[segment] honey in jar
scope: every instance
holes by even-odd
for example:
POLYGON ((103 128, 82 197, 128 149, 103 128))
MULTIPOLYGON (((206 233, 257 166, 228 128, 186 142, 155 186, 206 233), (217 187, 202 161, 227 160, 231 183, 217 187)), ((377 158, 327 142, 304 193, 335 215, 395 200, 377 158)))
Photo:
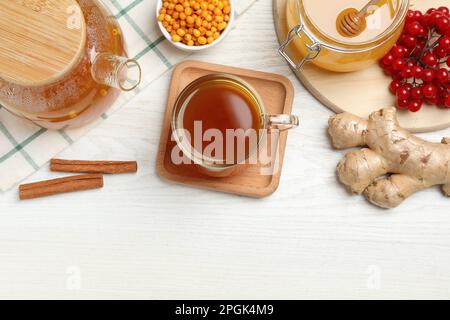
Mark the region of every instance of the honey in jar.
POLYGON ((367 4, 368 0, 343 0, 339 1, 319 0, 288 0, 286 12, 289 31, 287 42, 280 47, 280 52, 286 55, 291 66, 297 69, 301 68, 305 62, 310 62, 317 66, 327 70, 338 72, 347 72, 361 70, 378 61, 395 43, 401 35, 409 5, 409 0, 381 0, 377 5, 372 7, 365 19, 365 27, 360 34, 354 37, 345 36, 338 31, 337 22, 341 13, 348 9, 360 10, 367 4), (291 58, 286 52, 288 46, 294 48, 291 58))
POLYGON ((343 43, 356 44, 369 42, 381 35, 383 31, 387 30, 395 18, 398 8, 399 2, 394 0, 382 0, 376 5, 369 9, 369 13, 365 19, 365 27, 360 34, 354 37, 349 37, 338 32, 337 24, 341 20, 337 17, 348 11, 343 9, 343 4, 348 8, 357 10, 366 4, 368 0, 329 1, 325 11, 320 5, 320 1, 314 0, 302 0, 305 10, 316 28, 322 33, 327 35, 332 39, 338 42, 343 43))

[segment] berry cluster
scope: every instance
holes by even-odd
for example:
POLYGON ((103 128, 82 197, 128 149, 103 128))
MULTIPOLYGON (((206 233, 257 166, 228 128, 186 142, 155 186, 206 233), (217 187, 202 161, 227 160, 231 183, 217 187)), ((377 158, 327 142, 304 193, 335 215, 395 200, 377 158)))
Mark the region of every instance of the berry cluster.
POLYGON ((393 78, 389 89, 397 98, 397 108, 402 109, 408 109, 413 112, 419 111, 425 102, 431 105, 436 105, 443 108, 450 108, 450 75, 449 71, 450 63, 450 16, 448 7, 440 7, 436 9, 430 9, 424 14, 419 11, 408 11, 404 30, 396 45, 381 59, 380 64, 386 74, 393 78))

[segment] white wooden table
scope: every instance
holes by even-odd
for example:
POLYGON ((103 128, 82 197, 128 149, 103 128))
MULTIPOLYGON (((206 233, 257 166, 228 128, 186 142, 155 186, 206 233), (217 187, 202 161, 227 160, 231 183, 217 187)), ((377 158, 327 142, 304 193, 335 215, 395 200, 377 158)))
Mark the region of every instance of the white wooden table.
MULTIPOLYGON (((290 77, 296 88, 294 111, 302 117, 301 128, 290 133, 281 184, 277 192, 267 199, 258 200, 170 185, 160 180, 155 173, 155 161, 170 74, 165 75, 144 90, 128 107, 121 110, 60 155, 65 158, 138 159, 140 167, 139 174, 108 177, 105 189, 19 203, 16 189, 0 195, 0 298, 19 298, 313 298, 450 298, 450 199, 444 198, 436 187, 414 196, 398 209, 389 211, 380 210, 368 204, 362 197, 350 196, 336 180, 334 167, 344 153, 331 150, 325 129, 331 112, 319 104, 296 80, 283 60, 278 56, 271 12, 271 0, 259 0, 239 21, 236 28, 222 45, 212 51, 193 57, 196 59, 283 74, 290 77)), ((32 181, 54 177, 46 167, 28 179, 32 181)), ((438 141, 442 135, 450 135, 449 130, 423 136, 438 141)))

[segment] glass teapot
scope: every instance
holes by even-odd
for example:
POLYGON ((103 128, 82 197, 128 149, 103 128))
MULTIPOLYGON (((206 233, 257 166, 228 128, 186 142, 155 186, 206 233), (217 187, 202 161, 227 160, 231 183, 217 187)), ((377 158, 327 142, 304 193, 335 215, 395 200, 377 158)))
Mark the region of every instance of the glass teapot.
POLYGON ((134 60, 127 58, 126 50, 122 32, 116 20, 100 0, 0 0, 0 104, 9 111, 21 117, 28 119, 45 128, 58 129, 78 127, 96 119, 110 107, 121 91, 132 91, 141 81, 141 70, 139 64, 134 60))

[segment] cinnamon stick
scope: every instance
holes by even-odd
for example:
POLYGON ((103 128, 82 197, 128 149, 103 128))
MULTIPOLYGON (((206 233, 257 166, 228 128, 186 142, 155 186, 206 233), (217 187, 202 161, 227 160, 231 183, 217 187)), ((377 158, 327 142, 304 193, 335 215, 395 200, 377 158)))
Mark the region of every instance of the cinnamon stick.
POLYGON ((85 175, 79 175, 32 183, 20 185, 19 188, 19 198, 22 200, 31 199, 65 193, 98 188, 103 188, 103 176, 100 174, 87 174, 85 175))
POLYGON ((65 172, 78 173, 101 173, 108 174, 129 173, 133 173, 137 171, 137 161, 95 161, 73 160, 52 159, 50 162, 50 167, 51 171, 65 172))

